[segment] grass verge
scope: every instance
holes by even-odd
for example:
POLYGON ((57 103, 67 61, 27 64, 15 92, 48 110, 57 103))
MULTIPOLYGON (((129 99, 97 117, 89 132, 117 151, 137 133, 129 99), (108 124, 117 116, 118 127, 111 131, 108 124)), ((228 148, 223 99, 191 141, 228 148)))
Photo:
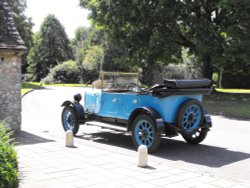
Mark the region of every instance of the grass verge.
POLYGON ((25 88, 23 89, 21 89, 21 96, 22 96, 31 91, 33 89, 25 88))
POLYGON ((40 83, 34 82, 23 82, 22 85, 21 94, 22 96, 34 89, 40 89, 44 88, 44 85, 40 83))
POLYGON ((229 118, 238 118, 249 119, 250 121, 250 92, 240 93, 238 92, 234 93, 224 92, 226 91, 220 92, 216 91, 211 94, 212 95, 204 96, 204 101, 203 99, 204 106, 211 114, 218 115, 223 115, 229 118))
POLYGON ((250 95, 250 89, 229 89, 217 88, 216 91, 226 93, 236 93, 245 94, 249 93, 250 95))
POLYGON ((45 86, 57 86, 70 87, 88 87, 92 85, 84 84, 49 84, 45 86))
POLYGON ((21 94, 22 96, 31 91, 31 90, 38 89, 42 89, 46 86, 53 86, 68 87, 89 87, 92 85, 84 84, 45 84, 37 82, 23 82, 22 85, 21 94))

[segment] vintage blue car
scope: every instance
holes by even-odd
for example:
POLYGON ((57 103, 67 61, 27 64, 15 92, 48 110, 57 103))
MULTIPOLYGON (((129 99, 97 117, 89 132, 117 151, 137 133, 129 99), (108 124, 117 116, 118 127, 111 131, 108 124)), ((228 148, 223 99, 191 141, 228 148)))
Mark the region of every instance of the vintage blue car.
POLYGON ((62 105, 64 108, 62 112, 62 124, 65 131, 72 130, 73 134, 77 134, 80 124, 100 126, 101 127, 131 133, 133 142, 136 148, 140 145, 146 145, 149 152, 153 152, 159 147, 160 141, 162 136, 171 137, 181 134, 188 143, 197 144, 203 141, 212 125, 210 116, 206 110, 202 107, 202 101, 203 95, 210 94, 213 90, 211 80, 206 79, 196 80, 165 80, 161 83, 146 89, 140 88, 139 83, 138 74, 134 73, 122 73, 102 72, 99 80, 94 83, 92 90, 88 91, 84 93, 83 105, 79 104, 82 98, 81 94, 75 94, 73 102, 69 101, 65 101, 62 105))

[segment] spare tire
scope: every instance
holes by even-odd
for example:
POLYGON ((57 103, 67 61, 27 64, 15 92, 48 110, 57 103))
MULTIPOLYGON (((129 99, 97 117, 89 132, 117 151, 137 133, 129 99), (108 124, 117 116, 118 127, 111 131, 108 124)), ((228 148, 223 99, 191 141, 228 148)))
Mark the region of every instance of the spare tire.
POLYGON ((176 126, 180 129, 182 134, 186 135, 190 135, 194 133, 201 125, 204 119, 204 113, 202 105, 200 101, 193 99, 189 99, 191 100, 188 100, 181 105, 177 113, 176 118, 176 126))

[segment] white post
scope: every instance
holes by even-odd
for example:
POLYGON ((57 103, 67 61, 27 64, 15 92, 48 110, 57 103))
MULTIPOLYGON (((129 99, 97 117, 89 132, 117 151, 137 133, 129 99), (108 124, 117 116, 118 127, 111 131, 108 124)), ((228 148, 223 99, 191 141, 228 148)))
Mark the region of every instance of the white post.
POLYGON ((148 165, 148 150, 146 146, 144 145, 140 145, 138 148, 138 162, 137 166, 140 167, 147 167, 148 165))
POLYGON ((71 130, 67 130, 69 131, 66 131, 66 147, 73 147, 74 146, 73 139, 73 134, 71 130))

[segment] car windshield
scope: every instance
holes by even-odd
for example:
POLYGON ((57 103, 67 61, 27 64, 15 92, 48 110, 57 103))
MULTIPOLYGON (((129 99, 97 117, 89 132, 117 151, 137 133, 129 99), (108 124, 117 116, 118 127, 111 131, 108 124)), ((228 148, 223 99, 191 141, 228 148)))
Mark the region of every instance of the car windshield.
POLYGON ((111 72, 102 72, 101 74, 101 78, 103 82, 103 89, 106 90, 132 90, 139 85, 138 74, 136 73, 125 73, 115 72, 117 73, 111 72))

